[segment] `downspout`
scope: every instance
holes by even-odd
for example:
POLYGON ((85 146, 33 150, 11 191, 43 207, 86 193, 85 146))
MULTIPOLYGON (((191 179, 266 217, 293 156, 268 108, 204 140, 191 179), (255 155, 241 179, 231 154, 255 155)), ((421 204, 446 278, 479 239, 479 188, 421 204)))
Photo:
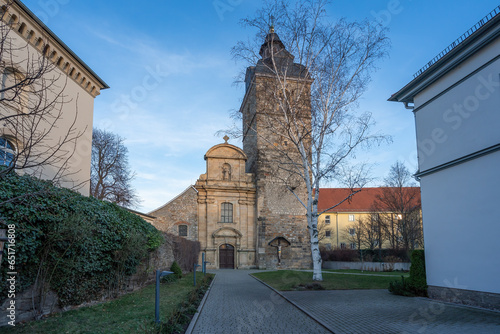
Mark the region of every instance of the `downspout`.
POLYGON ((406 109, 412 110, 414 109, 414 105, 409 106, 411 105, 408 104, 411 102, 407 102, 403 101, 405 108, 406 109))
POLYGON ((338 211, 336 214, 336 230, 337 246, 337 250, 339 246, 339 238, 338 223, 338 211))

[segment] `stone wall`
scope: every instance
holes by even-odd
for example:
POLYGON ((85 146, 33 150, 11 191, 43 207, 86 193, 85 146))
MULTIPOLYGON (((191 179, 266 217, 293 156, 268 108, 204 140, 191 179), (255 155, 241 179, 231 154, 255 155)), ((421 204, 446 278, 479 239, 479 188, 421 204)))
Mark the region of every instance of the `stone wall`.
POLYGON ((198 204, 197 200, 198 194, 194 187, 190 186, 185 191, 161 207, 149 213, 151 215, 157 218, 151 223, 159 230, 177 235, 179 235, 179 225, 188 225, 188 232, 187 239, 193 241, 198 241, 198 204))
MULTIPOLYGON (((115 291, 97 300, 90 301, 80 305, 69 306, 62 308, 59 307, 57 294, 53 291, 49 291, 42 296, 38 290, 33 287, 31 287, 22 292, 17 294, 15 300, 15 322, 26 321, 31 321, 43 315, 65 311, 99 303, 136 290, 155 281, 155 270, 169 270, 174 258, 172 247, 172 243, 168 235, 165 235, 166 242, 153 252, 139 265, 135 274, 125 279, 121 290, 117 293, 115 291), (37 311, 32 307, 36 305, 37 311)), ((10 320, 8 317, 9 313, 10 299, 6 299, 0 306, 0 326, 7 326, 10 320)))
POLYGON ((500 311, 500 294, 460 289, 434 286, 428 286, 428 292, 429 298, 435 299, 447 302, 489 309, 497 311, 500 311))
POLYGON ((341 269, 351 269, 369 271, 374 271, 378 272, 383 271, 389 271, 398 270, 409 271, 410 269, 411 263, 407 262, 354 262, 332 261, 322 261, 322 269, 332 269, 336 270, 341 269))

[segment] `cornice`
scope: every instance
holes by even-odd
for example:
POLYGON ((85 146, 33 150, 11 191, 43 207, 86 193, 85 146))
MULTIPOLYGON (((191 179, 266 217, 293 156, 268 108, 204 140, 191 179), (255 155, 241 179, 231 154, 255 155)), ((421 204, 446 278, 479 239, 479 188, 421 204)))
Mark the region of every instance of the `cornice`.
POLYGON ((11 31, 22 37, 25 41, 39 52, 47 57, 56 67, 80 86, 94 98, 100 94, 100 90, 110 87, 96 74, 63 42, 21 2, 16 0, 7 6, 5 0, 1 0, 2 10, 6 10, 6 14, 0 11, 1 18, 3 22, 11 27, 11 31))

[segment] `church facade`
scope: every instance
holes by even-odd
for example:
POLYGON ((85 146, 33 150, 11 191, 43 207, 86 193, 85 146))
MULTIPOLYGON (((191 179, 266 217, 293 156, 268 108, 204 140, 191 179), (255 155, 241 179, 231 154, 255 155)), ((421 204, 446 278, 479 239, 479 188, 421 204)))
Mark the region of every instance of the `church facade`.
POLYGON ((157 217, 153 223, 158 229, 199 241, 209 263, 207 268, 258 268, 263 269, 286 268, 308 268, 312 266, 310 246, 305 210, 297 198, 305 202, 305 186, 297 180, 294 186, 295 195, 288 191, 287 176, 275 166, 279 160, 278 152, 286 152, 288 156, 299 158, 287 141, 273 130, 270 123, 279 122, 276 101, 276 79, 271 70, 276 63, 281 68, 286 68, 286 78, 289 84, 287 88, 301 102, 304 124, 310 125, 311 114, 310 103, 310 84, 307 80, 307 68, 293 62, 293 57, 286 49, 272 28, 260 50, 261 58, 257 64, 248 68, 246 76, 246 92, 240 109, 243 121, 243 149, 227 143, 227 136, 224 142, 209 149, 205 155, 206 171, 195 183, 174 199, 148 214, 157 217))

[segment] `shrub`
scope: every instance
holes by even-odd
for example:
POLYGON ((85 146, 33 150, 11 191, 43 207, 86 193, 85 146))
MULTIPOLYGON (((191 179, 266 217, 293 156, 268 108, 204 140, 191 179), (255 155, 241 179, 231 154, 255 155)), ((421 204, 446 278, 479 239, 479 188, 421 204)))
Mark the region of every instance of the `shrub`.
POLYGON ((410 277, 406 280, 402 276, 402 281, 394 281, 390 283, 389 288, 390 292, 398 295, 409 296, 427 296, 427 287, 425 269, 425 256, 423 250, 414 250, 411 255, 410 277))
MULTIPOLYGON (((96 299, 120 289, 125 277, 134 273, 137 266, 144 257, 162 243, 162 236, 154 227, 138 216, 114 204, 83 196, 73 190, 57 188, 47 181, 43 181, 26 175, 20 176, 10 173, 0 179, 0 216, 7 224, 15 225, 16 237, 16 270, 18 274, 18 293, 34 284, 41 291, 54 290, 59 297, 60 306, 73 305, 96 299)), ((7 274, 6 256, 3 256, 0 272, 0 280, 3 286, 0 293, 0 300, 6 297, 5 279, 7 274)))
POLYGON ((414 250, 411 255, 411 262, 409 283, 413 289, 416 295, 421 296, 427 296, 427 287, 425 265, 425 254, 423 250, 414 250))
POLYGON ((415 295, 412 291, 408 283, 408 280, 405 280, 404 276, 401 276, 401 281, 396 281, 396 280, 389 283, 389 288, 388 290, 392 293, 397 295, 408 296, 415 296, 415 295))
POLYGON ((324 261, 346 261, 350 262, 359 260, 358 253, 358 251, 349 249, 345 249, 337 248, 332 250, 320 249, 321 254, 323 262, 324 261))
POLYGON ((393 249, 381 249, 383 250, 375 249, 366 249, 360 250, 344 249, 336 248, 332 250, 328 250, 324 248, 320 248, 321 255, 323 261, 339 261, 356 262, 361 260, 361 251, 362 255, 363 261, 368 262, 409 262, 409 258, 406 250, 400 249, 397 250, 393 249))
POLYGON ((173 236, 173 249, 174 257, 178 263, 183 272, 189 272, 193 270, 194 264, 198 262, 199 255, 200 249, 200 243, 197 241, 191 241, 179 236, 173 236))
POLYGON ((167 275, 170 276, 174 276, 174 275, 178 278, 182 278, 182 270, 181 268, 176 261, 174 261, 171 266, 170 271, 171 271, 175 274, 167 275))

